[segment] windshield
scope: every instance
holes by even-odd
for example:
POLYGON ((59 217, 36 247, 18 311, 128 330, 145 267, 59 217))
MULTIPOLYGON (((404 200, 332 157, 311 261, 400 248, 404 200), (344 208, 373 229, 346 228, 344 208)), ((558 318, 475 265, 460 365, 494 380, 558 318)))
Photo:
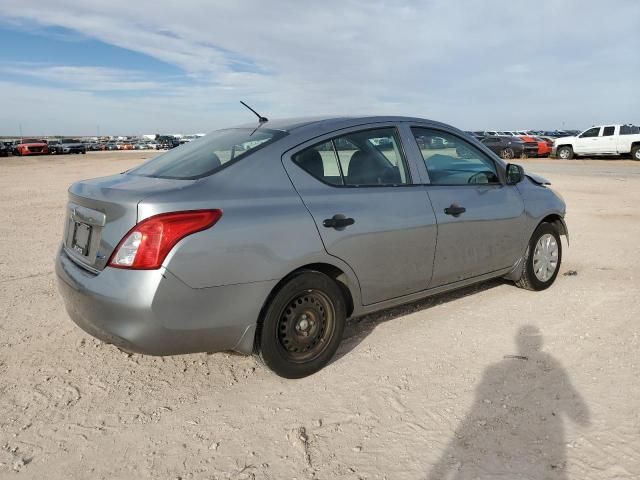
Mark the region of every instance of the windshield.
POLYGON ((200 178, 212 174, 229 162, 239 159, 272 142, 284 136, 286 132, 264 129, 243 129, 222 130, 213 132, 197 140, 191 141, 158 156, 127 173, 151 177, 181 179, 191 179, 200 178))

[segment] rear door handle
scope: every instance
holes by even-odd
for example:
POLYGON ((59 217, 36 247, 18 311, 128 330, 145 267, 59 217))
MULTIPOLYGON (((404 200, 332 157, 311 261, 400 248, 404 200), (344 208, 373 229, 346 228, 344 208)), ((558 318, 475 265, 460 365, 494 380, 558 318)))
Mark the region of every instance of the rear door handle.
POLYGON ((444 209, 444 213, 448 215, 453 215, 451 216, 457 217, 463 213, 466 212, 466 208, 453 204, 452 205, 444 209))
POLYGON ((323 220, 323 226, 328 228, 341 229, 354 224, 355 220, 352 218, 348 218, 341 214, 335 214, 332 218, 323 220))

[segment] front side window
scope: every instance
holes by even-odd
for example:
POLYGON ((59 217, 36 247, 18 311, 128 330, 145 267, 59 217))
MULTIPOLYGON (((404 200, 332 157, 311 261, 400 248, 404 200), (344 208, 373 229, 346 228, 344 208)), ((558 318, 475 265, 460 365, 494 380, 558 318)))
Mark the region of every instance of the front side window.
POLYGON ((602 135, 603 137, 606 136, 610 136, 614 135, 615 127, 613 126, 606 126, 608 127, 604 127, 602 135))
POLYGON ((241 128, 215 131, 205 136, 164 153, 127 172, 131 174, 151 177, 181 179, 194 179, 210 175, 228 163, 246 156, 258 149, 284 136, 285 132, 275 130, 263 129, 241 128))
POLYGON ((436 185, 500 184, 494 162, 485 154, 462 138, 441 131, 425 128, 413 127, 412 131, 420 150, 428 172, 431 184, 436 185))
POLYGON ((597 137, 599 135, 600 127, 595 127, 590 129, 589 129, 581 134, 580 137, 585 138, 593 137, 597 137))
POLYGON ((401 151, 400 145, 395 128, 383 128, 353 132, 324 142, 308 148, 294 155, 293 161, 316 178, 331 185, 360 186, 387 186, 400 185, 409 183, 408 169, 401 151))

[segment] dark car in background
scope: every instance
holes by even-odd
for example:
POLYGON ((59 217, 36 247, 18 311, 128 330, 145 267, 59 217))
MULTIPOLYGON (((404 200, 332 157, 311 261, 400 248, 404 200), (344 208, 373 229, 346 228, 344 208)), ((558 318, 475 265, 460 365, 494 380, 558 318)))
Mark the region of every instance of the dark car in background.
POLYGON ((525 143, 517 137, 507 136, 501 136, 491 135, 480 139, 481 143, 482 143, 499 156, 504 159, 511 159, 521 157, 525 151, 524 147, 525 143))
POLYGON ((49 154, 55 154, 58 146, 62 143, 61 140, 57 139, 47 139, 47 143, 49 151, 49 154))
POLYGON ((180 141, 176 138, 172 136, 159 136, 156 140, 157 144, 156 147, 157 150, 166 150, 174 148, 180 145, 180 141))
POLYGON ((0 142, 0 157, 7 157, 11 151, 12 146, 10 146, 10 142, 0 142))
POLYGON ((73 139, 65 138, 60 141, 60 143, 55 146, 55 154, 70 154, 72 153, 77 154, 86 154, 87 149, 84 143, 77 139, 73 139))

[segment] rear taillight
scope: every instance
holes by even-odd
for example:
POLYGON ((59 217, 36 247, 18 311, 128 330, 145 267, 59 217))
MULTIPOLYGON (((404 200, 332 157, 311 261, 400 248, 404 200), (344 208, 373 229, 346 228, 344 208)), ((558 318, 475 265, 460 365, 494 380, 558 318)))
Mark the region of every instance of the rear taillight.
POLYGON ((128 232, 115 249, 108 264, 111 267, 131 269, 155 269, 159 268, 172 248, 182 239, 189 235, 212 227, 222 216, 222 210, 199 210, 167 213, 161 214, 145 219, 128 232))

